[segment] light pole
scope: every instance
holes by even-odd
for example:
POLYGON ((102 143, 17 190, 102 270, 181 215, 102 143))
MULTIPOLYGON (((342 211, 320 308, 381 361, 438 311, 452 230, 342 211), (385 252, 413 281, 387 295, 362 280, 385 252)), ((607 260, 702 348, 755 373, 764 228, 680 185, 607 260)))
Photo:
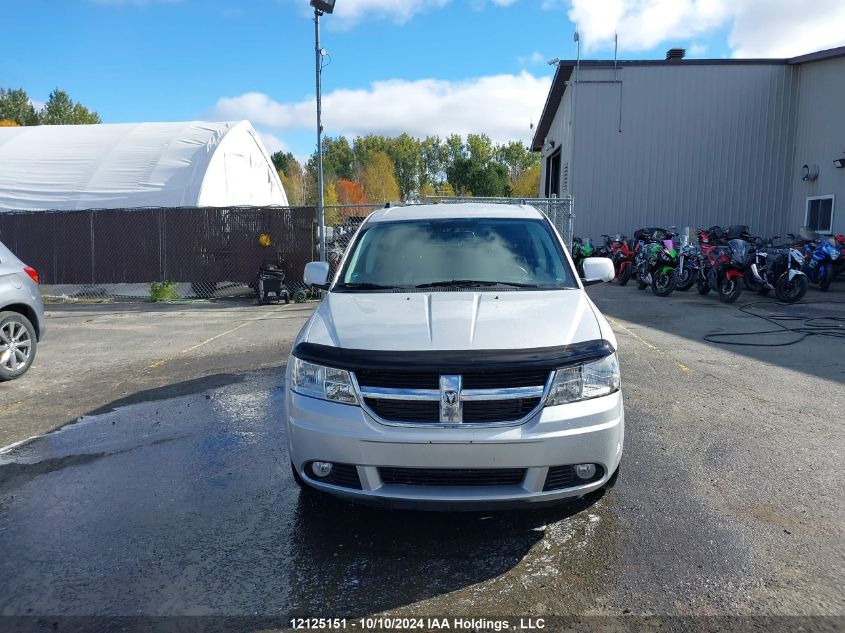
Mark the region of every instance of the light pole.
POLYGON ((317 120, 317 214, 320 261, 326 262, 325 235, 326 231, 324 206, 323 163, 321 108, 321 77, 323 52, 320 45, 320 18, 324 13, 332 14, 336 0, 311 0, 310 4, 314 7, 315 39, 316 85, 317 120))

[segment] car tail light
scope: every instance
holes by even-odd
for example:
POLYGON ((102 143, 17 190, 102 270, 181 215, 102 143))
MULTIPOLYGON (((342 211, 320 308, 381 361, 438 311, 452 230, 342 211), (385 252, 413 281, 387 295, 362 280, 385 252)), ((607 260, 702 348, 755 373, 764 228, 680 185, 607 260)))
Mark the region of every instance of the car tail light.
POLYGON ((35 283, 39 283, 39 276, 37 272, 34 268, 28 266, 24 266, 24 271, 35 283))

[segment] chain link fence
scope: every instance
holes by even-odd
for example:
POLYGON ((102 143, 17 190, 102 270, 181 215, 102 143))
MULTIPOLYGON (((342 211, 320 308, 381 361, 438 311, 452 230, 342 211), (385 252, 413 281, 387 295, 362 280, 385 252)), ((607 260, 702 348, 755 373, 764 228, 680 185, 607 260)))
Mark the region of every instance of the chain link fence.
MULTIPOLYGON (((302 283, 305 264, 320 258, 315 207, 233 207, 229 208, 146 208, 70 211, 49 211, 0 213, 0 241, 40 274, 43 294, 46 300, 61 301, 119 300, 124 301, 167 300, 190 300, 255 294, 259 285, 259 270, 271 269, 273 275, 284 274, 284 288, 295 301, 317 296, 302 283)), ((334 273, 357 229, 369 214, 385 205, 326 205, 326 257, 334 273)), ((425 202, 458 202, 528 204, 547 214, 567 243, 571 245, 573 219, 571 198, 545 199, 430 197, 425 202)))

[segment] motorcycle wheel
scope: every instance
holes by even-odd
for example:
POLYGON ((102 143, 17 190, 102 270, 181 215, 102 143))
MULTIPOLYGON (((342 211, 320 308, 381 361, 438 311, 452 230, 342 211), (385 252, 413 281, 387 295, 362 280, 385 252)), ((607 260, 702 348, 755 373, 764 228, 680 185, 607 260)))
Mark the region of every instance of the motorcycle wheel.
POLYGON ((824 269, 824 271, 819 277, 819 289, 825 292, 829 290, 833 277, 833 270, 831 266, 827 265, 824 269))
POLYGON ((709 293, 711 289, 707 280, 707 279, 699 275, 699 276, 696 280, 696 284, 698 293, 703 296, 709 293))
POLYGON ((648 287, 648 283, 639 272, 636 275, 636 286, 638 290, 643 290, 648 287))
POLYGON ((652 291, 656 296, 665 297, 669 295, 674 291, 677 281, 677 276, 674 270, 667 273, 661 271, 652 274, 652 291))
POLYGON ((621 269, 621 270, 617 276, 617 279, 620 286, 624 286, 630 281, 632 273, 632 267, 629 265, 621 269))
POLYGON ((695 284, 696 278, 695 271, 689 267, 685 266, 679 271, 677 271, 677 280, 675 290, 683 291, 687 291, 695 284))
POLYGON ((795 275, 791 281, 788 278, 788 274, 784 274, 777 281, 775 290, 778 300, 784 303, 794 303, 800 301, 806 293, 808 288, 808 281, 806 275, 795 275))
POLYGON ((718 288, 720 300, 725 303, 733 303, 738 299, 742 291, 742 286, 737 277, 729 278, 726 276, 720 280, 718 288))

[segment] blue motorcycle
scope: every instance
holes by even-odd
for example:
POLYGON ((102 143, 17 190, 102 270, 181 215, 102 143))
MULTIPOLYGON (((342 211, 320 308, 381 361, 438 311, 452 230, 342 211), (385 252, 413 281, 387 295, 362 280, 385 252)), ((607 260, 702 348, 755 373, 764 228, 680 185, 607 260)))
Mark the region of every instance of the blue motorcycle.
POLYGON ((805 257, 804 271, 810 282, 818 284, 821 291, 828 291, 834 275, 835 263, 842 254, 835 239, 829 238, 806 244, 803 249, 805 257))

